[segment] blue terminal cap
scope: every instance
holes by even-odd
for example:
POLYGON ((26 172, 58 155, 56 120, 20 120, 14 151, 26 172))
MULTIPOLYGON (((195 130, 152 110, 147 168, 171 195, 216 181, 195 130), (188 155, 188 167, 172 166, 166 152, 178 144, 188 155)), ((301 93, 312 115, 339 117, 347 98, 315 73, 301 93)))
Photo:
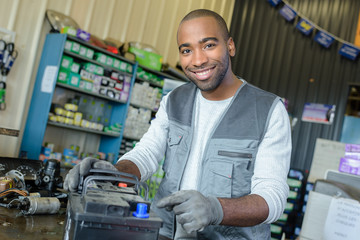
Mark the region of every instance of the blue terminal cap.
POLYGON ((133 216, 140 218, 149 218, 149 214, 147 212, 147 204, 143 203, 137 203, 137 207, 136 212, 133 212, 133 216))

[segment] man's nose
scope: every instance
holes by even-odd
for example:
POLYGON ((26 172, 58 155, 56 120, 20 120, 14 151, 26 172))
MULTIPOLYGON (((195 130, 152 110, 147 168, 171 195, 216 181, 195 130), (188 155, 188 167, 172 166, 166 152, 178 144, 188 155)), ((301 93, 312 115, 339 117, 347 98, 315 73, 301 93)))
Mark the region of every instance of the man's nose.
POLYGON ((192 64, 195 66, 201 66, 208 61, 208 58, 205 52, 201 50, 198 50, 194 51, 193 55, 192 64))

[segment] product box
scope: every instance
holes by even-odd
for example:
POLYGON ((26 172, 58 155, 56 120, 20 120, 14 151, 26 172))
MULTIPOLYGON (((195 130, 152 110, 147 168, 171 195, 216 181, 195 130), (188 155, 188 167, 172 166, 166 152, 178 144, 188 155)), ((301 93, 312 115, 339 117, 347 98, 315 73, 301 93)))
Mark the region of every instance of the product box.
POLYGON ((63 34, 67 34, 75 37, 76 35, 77 30, 75 28, 68 26, 64 27, 63 27, 60 32, 63 34))
POLYGON ((73 58, 68 56, 63 55, 61 62, 61 66, 62 68, 70 70, 71 66, 73 62, 73 58))
POLYGON ((80 46, 79 55, 85 57, 86 57, 87 52, 88 48, 82 45, 80 46))
POLYGON ((93 54, 95 55, 95 59, 98 63, 99 62, 103 64, 106 64, 107 57, 108 56, 102 53, 98 52, 93 54))
POLYGON ((133 72, 133 66, 131 64, 127 63, 126 66, 126 72, 131 73, 133 72))
POLYGON ((85 85, 85 90, 90 91, 92 91, 93 86, 93 82, 91 81, 84 81, 86 82, 85 85))
POLYGON ((97 65, 88 62, 84 64, 84 69, 89 72, 92 73, 94 73, 96 69, 97 65))
POLYGON ((127 63, 122 61, 120 61, 119 68, 119 70, 126 72, 127 67, 127 63))
POLYGON ((74 62, 71 64, 70 71, 75 73, 79 73, 80 68, 80 64, 78 63, 74 62))
POLYGON ((114 58, 109 56, 107 56, 106 59, 106 65, 111 66, 113 66, 114 58))
POLYGON ((65 48, 64 46, 65 50, 70 51, 71 51, 72 45, 73 42, 69 40, 66 40, 65 44, 65 48))
POLYGON ((74 125, 76 126, 80 126, 82 118, 82 113, 80 112, 76 112, 74 116, 74 125))
POLYGON ((130 47, 128 51, 135 54, 136 58, 136 60, 139 64, 155 70, 158 71, 160 71, 162 66, 162 56, 157 54, 140 49, 134 47, 130 47))
POLYGON ((94 73, 98 75, 104 75, 104 68, 100 66, 98 66, 96 65, 94 73))
POLYGON ((86 80, 80 79, 79 88, 83 90, 85 90, 86 82, 86 80))
POLYGON ((360 175, 360 160, 356 159, 346 158, 342 158, 340 159, 339 170, 341 172, 343 172, 356 175, 360 175))
POLYGON ((76 36, 80 39, 84 40, 84 41, 88 42, 90 38, 90 33, 87 32, 81 29, 77 29, 76 36))
POLYGON ((80 46, 82 45, 76 42, 73 42, 71 50, 71 52, 78 54, 79 54, 80 50, 80 46))
POLYGON ((94 50, 89 48, 87 48, 86 57, 90 59, 93 59, 94 55, 94 50))
POLYGON ((81 69, 80 72, 81 79, 84 79, 91 80, 92 75, 93 74, 84 69, 81 69))
POLYGON ((80 81, 79 88, 83 90, 90 91, 94 90, 93 89, 93 81, 89 80, 81 79, 80 81))
POLYGON ((69 76, 69 72, 70 73, 68 69, 60 68, 58 75, 57 82, 58 82, 66 84, 68 83, 69 76))
POLYGON ((120 60, 119 60, 115 58, 113 60, 113 65, 111 66, 117 69, 121 68, 120 67, 120 60))
POLYGON ((77 73, 70 72, 69 77, 68 84, 75 87, 79 87, 80 81, 80 74, 75 74, 77 73))

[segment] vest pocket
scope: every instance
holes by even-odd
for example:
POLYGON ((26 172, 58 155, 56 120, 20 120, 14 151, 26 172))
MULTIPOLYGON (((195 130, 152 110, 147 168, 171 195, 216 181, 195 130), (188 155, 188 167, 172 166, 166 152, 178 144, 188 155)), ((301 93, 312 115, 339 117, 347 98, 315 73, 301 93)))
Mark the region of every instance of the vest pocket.
POLYGON ((209 179, 209 184, 207 184, 208 188, 207 189, 208 194, 211 195, 218 197, 220 197, 231 198, 232 186, 233 163, 232 162, 224 161, 219 161, 219 159, 217 159, 209 162, 209 169, 208 174, 210 175, 204 179, 209 179))
POLYGON ((224 148, 216 151, 218 155, 220 161, 224 162, 225 161, 231 162, 233 167, 232 183, 231 190, 231 197, 240 197, 249 194, 251 190, 251 178, 253 174, 254 168, 255 153, 249 149, 245 149, 233 150, 224 148))
POLYGON ((218 152, 219 157, 220 156, 221 156, 233 158, 243 159, 247 160, 246 166, 246 170, 250 170, 250 168, 252 165, 253 160, 253 156, 252 153, 235 152, 220 150, 218 152))
POLYGON ((183 137, 183 133, 179 131, 175 131, 173 132, 169 132, 169 137, 168 135, 167 143, 166 158, 163 165, 163 169, 166 174, 169 174, 171 170, 172 166, 177 160, 176 158, 178 149, 181 144, 181 141, 183 137))

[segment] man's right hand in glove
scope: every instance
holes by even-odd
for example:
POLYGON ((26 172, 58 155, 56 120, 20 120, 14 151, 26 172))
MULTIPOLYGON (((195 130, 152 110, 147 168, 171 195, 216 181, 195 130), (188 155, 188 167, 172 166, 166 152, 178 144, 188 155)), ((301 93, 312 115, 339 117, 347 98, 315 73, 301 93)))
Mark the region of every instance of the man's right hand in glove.
POLYGON ((63 187, 65 190, 73 192, 77 190, 79 184, 80 178, 88 174, 90 170, 90 169, 94 169, 117 170, 117 169, 114 165, 109 162, 89 157, 83 159, 80 163, 74 166, 68 173, 65 178, 64 184, 63 187))

